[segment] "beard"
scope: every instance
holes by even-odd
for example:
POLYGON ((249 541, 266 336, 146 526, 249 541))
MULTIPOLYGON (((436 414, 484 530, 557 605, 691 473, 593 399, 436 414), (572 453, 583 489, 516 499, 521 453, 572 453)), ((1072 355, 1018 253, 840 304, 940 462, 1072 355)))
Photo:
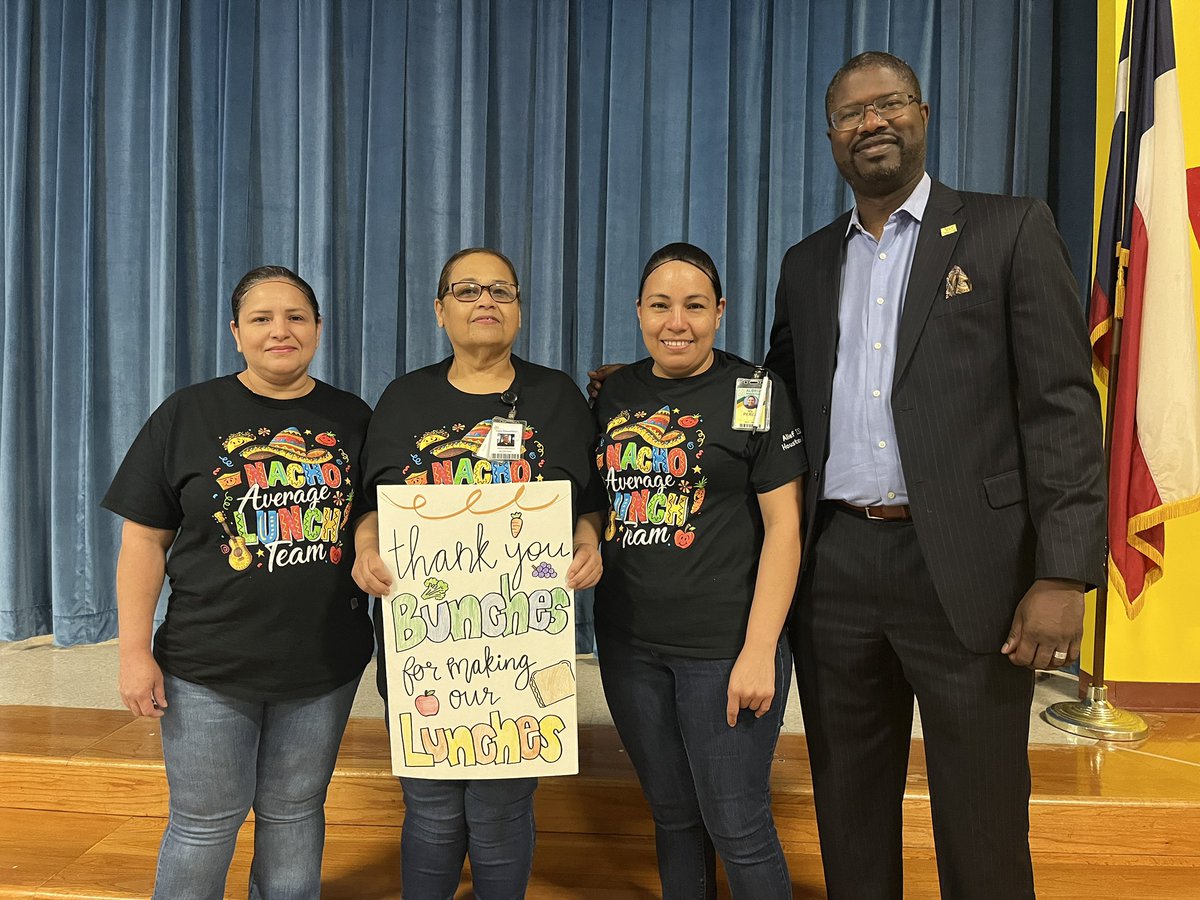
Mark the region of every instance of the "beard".
POLYGON ((855 192, 870 196, 882 196, 896 191, 906 183, 918 172, 924 169, 924 143, 912 144, 897 136, 893 144, 899 152, 879 160, 867 160, 852 151, 847 158, 837 160, 837 166, 842 176, 855 192))

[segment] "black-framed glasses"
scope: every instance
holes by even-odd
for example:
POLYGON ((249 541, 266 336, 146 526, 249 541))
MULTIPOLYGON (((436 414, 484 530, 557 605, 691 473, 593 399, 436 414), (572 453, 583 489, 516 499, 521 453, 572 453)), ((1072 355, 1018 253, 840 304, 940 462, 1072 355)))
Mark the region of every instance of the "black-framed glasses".
POLYGON ((460 281, 449 284, 449 292, 456 300, 466 303, 475 302, 479 300, 485 290, 496 303, 505 304, 515 302, 519 297, 519 287, 511 283, 500 281, 485 285, 472 281, 460 281))
POLYGON ((843 106, 833 110, 829 117, 829 124, 835 131, 847 131, 859 128, 865 119, 867 107, 873 109, 877 116, 885 120, 891 120, 901 115, 909 104, 919 99, 914 94, 902 92, 894 92, 879 97, 868 103, 843 106))

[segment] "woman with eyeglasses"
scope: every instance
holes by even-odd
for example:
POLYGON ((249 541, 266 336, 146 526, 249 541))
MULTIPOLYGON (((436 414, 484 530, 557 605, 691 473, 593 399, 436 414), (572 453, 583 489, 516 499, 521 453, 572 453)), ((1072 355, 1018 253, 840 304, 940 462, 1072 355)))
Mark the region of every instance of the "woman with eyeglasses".
MULTIPOLYGON (((367 507, 374 510, 376 486, 395 484, 486 483, 569 480, 575 513, 574 558, 566 576, 570 589, 594 587, 600 576, 599 534, 604 497, 592 459, 594 424, 581 391, 566 374, 519 359, 511 350, 521 323, 520 291, 514 267, 506 256, 490 248, 467 248, 452 255, 441 271, 434 304, 438 325, 445 330, 453 351, 448 359, 395 379, 380 398, 369 428, 363 455, 367 507), (488 458, 489 436, 495 419, 523 420, 523 451, 518 459, 488 458)), ((533 806, 536 778, 437 780, 402 777, 406 810, 401 846, 403 894, 409 900, 449 900, 457 891, 464 858, 469 855, 474 894, 482 900, 506 900, 523 897, 530 874, 535 836, 533 806)), ((354 536, 358 554, 353 573, 359 586, 374 596, 388 596, 392 579, 378 552, 378 517, 373 510, 360 519, 354 536)), ((381 652, 377 684, 387 703, 386 677, 381 652)), ((376 603, 376 636, 382 647, 382 620, 376 603)), ((496 430, 497 439, 514 435, 496 430)))

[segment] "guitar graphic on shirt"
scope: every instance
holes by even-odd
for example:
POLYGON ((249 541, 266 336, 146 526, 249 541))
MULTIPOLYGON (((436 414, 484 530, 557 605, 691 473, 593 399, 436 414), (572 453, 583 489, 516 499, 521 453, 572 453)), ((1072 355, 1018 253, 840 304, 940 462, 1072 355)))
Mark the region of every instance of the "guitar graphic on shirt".
POLYGON ((232 534, 228 527, 224 513, 219 511, 212 516, 222 527, 229 541, 230 551, 227 560, 231 568, 237 571, 243 571, 252 564, 252 556, 248 550, 245 539, 232 534))

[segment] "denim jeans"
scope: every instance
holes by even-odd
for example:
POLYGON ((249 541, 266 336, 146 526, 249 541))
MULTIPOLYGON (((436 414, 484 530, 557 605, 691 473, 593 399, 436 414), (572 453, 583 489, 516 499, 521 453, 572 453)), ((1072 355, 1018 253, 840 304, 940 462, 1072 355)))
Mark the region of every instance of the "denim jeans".
POLYGON ((790 654, 784 641, 777 646, 775 662, 775 695, 769 712, 757 720, 751 710, 742 710, 735 727, 730 729, 725 717, 728 680, 735 660, 691 658, 665 654, 637 646, 619 632, 597 628, 599 662, 606 698, 618 731, 636 771, 654 818, 660 876, 664 900, 716 900, 715 851, 722 859, 734 899, 769 900, 792 897, 790 877, 771 813, 769 774, 790 681, 790 654))
POLYGON ((537 785, 537 778, 453 780, 433 780, 401 777, 405 803, 405 817, 401 841, 403 894, 405 900, 451 900, 457 891, 465 854, 470 856, 474 896, 480 900, 517 900, 524 897, 531 870, 535 838, 533 795, 537 785))
POLYGON ((169 703, 161 720, 163 752, 170 793, 168 823, 160 849, 154 896, 158 900, 221 900, 238 831, 252 807, 255 812, 254 853, 248 895, 255 900, 304 900, 318 897, 325 829, 323 804, 358 682, 358 678, 322 696, 285 701, 267 702, 246 701, 164 674, 165 692, 169 703))

